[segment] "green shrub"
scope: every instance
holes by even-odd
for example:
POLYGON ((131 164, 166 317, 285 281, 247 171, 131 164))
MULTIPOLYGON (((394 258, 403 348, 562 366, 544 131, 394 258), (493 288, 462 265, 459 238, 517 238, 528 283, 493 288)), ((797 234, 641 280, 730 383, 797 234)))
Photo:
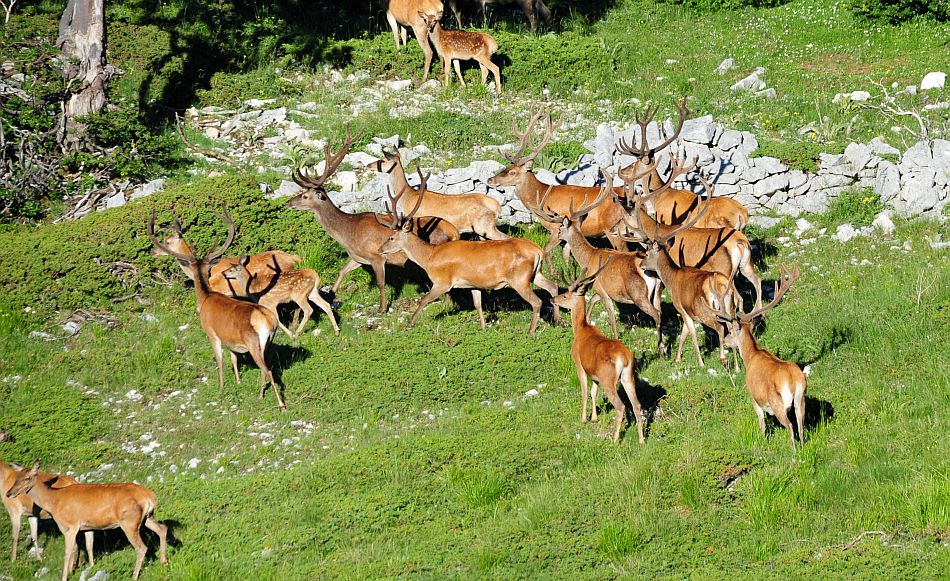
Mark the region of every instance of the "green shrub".
POLYGON ((830 205, 829 211, 820 217, 821 222, 829 226, 845 223, 850 223, 856 227, 868 226, 872 223, 876 215, 882 211, 885 207, 878 194, 869 189, 843 191, 830 205))
POLYGON ((851 0, 851 9, 855 16, 862 20, 895 24, 907 21, 917 17, 933 18, 939 21, 947 21, 950 17, 950 3, 946 0, 851 0))
POLYGON ((790 168, 815 173, 819 167, 819 154, 828 150, 828 146, 819 142, 807 141, 779 142, 764 137, 760 140, 757 155, 774 157, 779 159, 790 168))

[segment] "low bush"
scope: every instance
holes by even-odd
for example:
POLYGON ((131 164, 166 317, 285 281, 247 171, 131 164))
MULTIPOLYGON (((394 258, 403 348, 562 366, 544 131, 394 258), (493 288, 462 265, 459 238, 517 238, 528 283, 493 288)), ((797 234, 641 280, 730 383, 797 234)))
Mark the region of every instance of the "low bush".
POLYGON ((950 20, 950 3, 946 0, 851 0, 851 10, 859 19, 890 24, 897 24, 919 17, 930 18, 940 21, 950 20))

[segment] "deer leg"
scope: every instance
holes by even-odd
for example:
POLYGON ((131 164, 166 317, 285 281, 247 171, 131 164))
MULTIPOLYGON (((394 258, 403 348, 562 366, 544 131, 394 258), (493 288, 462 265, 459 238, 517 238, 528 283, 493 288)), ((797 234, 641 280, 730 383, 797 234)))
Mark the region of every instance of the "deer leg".
POLYGON ((754 308, 757 309, 761 307, 762 298, 761 279, 756 272, 752 264, 751 251, 743 256, 740 262, 739 269, 745 279, 746 278, 754 287, 756 296, 756 300, 754 308))
POLYGON ((657 337, 657 353, 661 355, 666 355, 666 349, 663 343, 661 319, 662 314, 661 310, 654 305, 648 297, 640 297, 635 300, 635 305, 643 312, 653 319, 656 325, 657 337))
POLYGON ((222 357, 222 345, 220 339, 217 337, 209 337, 212 345, 219 381, 219 389, 223 392, 223 380, 222 357))
MULTIPOLYGON (((559 294, 557 285, 544 276, 539 269, 534 276, 533 283, 537 286, 548 292, 551 298, 555 297, 559 294)), ((552 302, 554 313, 553 317, 556 324, 561 323, 560 307, 552 302)))
POLYGON ((581 419, 581 423, 586 423, 588 420, 587 408, 588 400, 588 377, 580 363, 575 362, 577 376, 580 384, 581 392, 582 410, 581 419))
MULTIPOLYGON (((38 538, 39 518, 35 516, 28 516, 28 523, 33 546, 37 560, 42 560, 43 551, 38 542, 38 538)), ((15 528, 19 530, 19 524, 15 528)), ((17 519, 19 523, 19 516, 17 519)))
MULTIPOLYGON (((534 292, 526 281, 525 283, 516 285, 511 284, 512 288, 527 302, 531 305, 533 314, 529 330, 529 334, 533 335, 536 330, 537 323, 540 317, 540 313, 542 302, 534 292)), ((557 313, 557 306, 555 306, 555 312, 557 313)))
POLYGON ((139 528, 142 524, 137 520, 131 523, 125 522, 120 523, 121 528, 126 535, 129 541, 133 546, 137 554, 135 566, 133 574, 133 579, 138 579, 147 551, 147 546, 141 538, 139 528))
POLYGON ((755 412, 757 416, 759 428, 762 435, 765 436, 766 434, 766 430, 764 412, 762 408, 757 402, 753 400, 753 405, 755 412))
POLYGON ((422 81, 426 82, 433 57, 432 49, 429 42, 428 33, 428 29, 424 23, 417 19, 412 25, 413 32, 419 44, 423 51, 425 57, 424 74, 422 81))
POLYGON ((633 408, 637 425, 638 437, 638 442, 642 445, 645 441, 644 435, 645 423, 642 407, 637 396, 633 371, 633 362, 631 361, 623 370, 621 376, 621 382, 629 400, 633 408))
POLYGON ((619 235, 612 233, 607 233, 605 235, 611 245, 615 250, 628 251, 628 247, 626 246, 626 242, 619 235))
POLYGON ((496 223, 497 216, 491 215, 479 220, 480 223, 473 229, 480 236, 486 239, 497 240, 502 240, 510 238, 499 230, 496 223))
MULTIPOLYGON (((9 515, 11 523, 12 543, 12 550, 11 561, 16 561, 17 557, 17 548, 21 525, 21 514, 18 510, 14 515, 14 512, 10 510, 9 515)), ((33 524, 35 517, 27 517, 30 523, 31 532, 32 534, 33 524)), ((37 537, 33 535, 33 546, 37 547, 37 537)), ((37 557, 39 557, 39 549, 36 548, 37 557)), ((18 504, 20 502, 13 500, 18 504)))
POLYGON ((389 11, 387 9, 386 15, 387 21, 391 29, 397 49, 401 48, 400 47, 399 30, 399 26, 394 15, 389 11))
POLYGON ((238 368, 238 357, 235 352, 231 351, 230 354, 230 358, 235 376, 236 380, 236 384, 241 382, 238 368))
POLYGON ((598 402, 598 396, 597 392, 599 386, 597 381, 591 381, 590 393, 591 405, 592 406, 591 417, 590 421, 593 423, 597 423, 598 421, 597 406, 598 402))
POLYGON ((336 293, 338 289, 341 284, 343 279, 346 275, 360 266, 360 263, 352 259, 340 270, 340 271, 336 280, 331 289, 331 292, 336 293))
MULTIPOLYGON (((277 326, 287 337, 291 339, 295 339, 296 337, 286 326, 282 324, 278 317, 277 322, 277 326)), ((273 312, 274 312, 276 316, 276 307, 273 312)))
POLYGON ((608 383, 604 383, 605 389, 605 393, 608 399, 615 409, 616 417, 613 438, 614 443, 619 442, 619 438, 622 425, 626 418, 626 409, 616 389, 617 378, 612 376, 613 384, 612 388, 607 388, 608 383))
POLYGON ((799 386, 800 388, 795 391, 794 398, 794 406, 799 438, 799 443, 803 445, 804 421, 806 413, 806 406, 804 386, 799 386))
POLYGON ((310 319, 314 309, 309 305, 309 301, 306 297, 297 303, 304 314, 303 318, 295 330, 293 336, 295 338, 299 336, 306 324, 310 319))
POLYGON ((616 321, 616 314, 614 308, 613 300, 601 289, 597 289, 596 292, 595 297, 602 302, 607 313, 613 337, 615 338, 619 338, 616 321))
POLYGON ((71 572, 73 563, 73 557, 76 547, 76 537, 78 533, 78 527, 63 531, 65 544, 64 551, 64 557, 62 581, 67 581, 69 573, 71 572))
POLYGON ((89 566, 92 567, 94 566, 94 558, 93 554, 94 538, 94 532, 90 530, 84 532, 84 538, 86 550, 89 561, 89 566))
POLYGON ((425 307, 430 303, 444 294, 451 289, 451 286, 445 285, 434 285, 432 289, 423 298, 409 322, 408 327, 413 327, 425 307))
POLYGON ((268 382, 277 400, 279 410, 283 411, 287 408, 281 397, 279 389, 265 360, 263 347, 257 343, 253 343, 249 346, 249 351, 253 359, 261 371, 261 376, 259 384, 260 390, 259 395, 262 400, 268 382))
MULTIPOLYGON (((308 298, 320 308, 328 317, 334 330, 335 335, 339 336, 340 330, 331 306, 319 293, 319 289, 315 285, 308 298)), ((302 326, 298 331, 302 330, 302 326)))
MULTIPOLYGON (((695 327, 695 325, 691 317, 688 316, 683 318, 684 326, 688 331, 693 343, 697 355, 699 366, 705 367, 701 354, 695 327)), ((677 361, 678 361, 681 354, 678 350, 677 361)), ((679 347, 682 348, 682 340, 679 347)))
POLYGON ((464 79, 461 72, 460 65, 461 59, 453 59, 453 66, 460 83, 462 87, 466 87, 464 79))
POLYGON ((146 519, 144 524, 149 529, 158 534, 160 541, 160 561, 163 566, 168 566, 167 551, 167 535, 168 527, 162 523, 158 522, 153 515, 149 515, 146 519))
POLYGON ((486 322, 483 314, 482 305, 482 294, 480 289, 472 289, 471 291, 473 302, 477 312, 480 323, 481 330, 486 328, 486 322))
POLYGON ((774 415, 782 426, 787 430, 790 439, 790 443, 793 453, 795 452, 795 436, 793 427, 787 415, 787 410, 784 406, 784 402, 782 402, 780 397, 775 397, 775 403, 779 404, 778 407, 773 407, 774 415))
POLYGON ((384 313, 388 311, 388 302, 386 297, 385 284, 385 261, 371 263, 376 283, 380 293, 380 312, 384 313))

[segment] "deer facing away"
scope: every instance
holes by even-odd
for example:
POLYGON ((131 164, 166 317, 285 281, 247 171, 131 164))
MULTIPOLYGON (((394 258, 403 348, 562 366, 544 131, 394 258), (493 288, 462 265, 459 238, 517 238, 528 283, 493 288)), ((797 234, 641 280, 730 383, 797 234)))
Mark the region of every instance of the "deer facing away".
POLYGON ((567 291, 555 297, 553 301, 556 305, 570 310, 574 336, 571 353, 581 388, 582 412, 581 421, 586 422, 588 418, 587 410, 588 378, 594 379, 590 389, 591 411, 591 422, 597 422, 597 386, 600 385, 617 413, 613 437, 615 443, 619 440, 621 426, 626 417, 626 408, 617 391, 618 379, 634 409, 637 426, 639 443, 644 444, 644 418, 642 409, 636 393, 634 377, 634 355, 622 342, 608 338, 598 329, 587 321, 585 296, 593 281, 609 263, 610 258, 591 275, 584 276, 568 285, 567 291))
MULTIPOLYGON (((75 564, 74 557, 78 557, 76 538, 80 531, 103 530, 121 528, 137 553, 133 579, 138 579, 148 548, 140 537, 140 529, 143 524, 158 535, 160 540, 160 563, 167 567, 167 526, 157 521, 154 517, 157 499, 154 493, 146 487, 132 483, 98 484, 74 484, 61 488, 51 487, 39 477, 40 460, 36 460, 31 469, 20 472, 6 495, 9 499, 25 493, 34 503, 49 511, 65 539, 65 549, 62 581, 66 581, 75 564)), ((91 544, 86 545, 91 552, 91 544)))

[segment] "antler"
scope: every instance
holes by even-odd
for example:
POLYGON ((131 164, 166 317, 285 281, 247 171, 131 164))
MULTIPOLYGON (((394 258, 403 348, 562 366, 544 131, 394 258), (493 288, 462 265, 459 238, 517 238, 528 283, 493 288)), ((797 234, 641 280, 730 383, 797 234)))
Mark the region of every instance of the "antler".
POLYGON ((675 132, 660 145, 656 147, 649 147, 647 140, 647 128, 654 118, 658 110, 657 106, 648 107, 641 113, 637 113, 636 122, 640 127, 641 138, 639 147, 634 148, 622 138, 618 144, 617 149, 622 153, 636 157, 652 160, 657 153, 663 150, 677 139, 690 112, 687 105, 685 96, 682 101, 676 105, 679 119, 675 132))
MULTIPOLYGON (((196 260, 193 254, 184 254, 173 251, 167 246, 158 240, 154 232, 154 224, 156 217, 157 209, 153 207, 151 214, 147 222, 147 233, 154 246, 167 254, 172 256, 181 261, 192 263, 196 261, 196 260)), ((187 248, 191 248, 189 244, 187 248)))
POLYGON ((513 121, 513 130, 515 134, 519 139, 519 150, 513 155, 505 153, 503 154, 512 164, 521 165, 533 161, 537 156, 549 142, 553 135, 554 129, 560 127, 562 120, 560 120, 555 124, 552 119, 550 112, 545 112, 543 105, 537 112, 533 114, 523 132, 519 132, 516 121, 513 121), (529 147, 532 133, 541 116, 546 114, 545 129, 545 134, 541 141, 529 155, 525 156, 524 153, 529 147))
POLYGON ((210 263, 221 257, 233 241, 235 230, 235 226, 228 212, 226 204, 222 204, 222 221, 228 226, 228 234, 224 243, 217 249, 211 252, 206 256, 205 260, 210 263))
MULTIPOLYGON (((632 216, 637 225, 636 229, 645 239, 665 246, 670 240, 680 233, 693 227, 705 214, 709 210, 710 206, 708 202, 700 202, 697 208, 694 212, 685 222, 663 235, 659 234, 660 226, 658 221, 656 225, 654 235, 650 236, 643 227, 639 216, 642 206, 644 198, 648 199, 672 183, 672 177, 676 172, 670 176, 671 178, 663 187, 658 190, 635 197, 635 203, 632 216)), ((714 191, 713 187, 703 178, 699 177, 707 191, 714 191)), ((649 186, 647 183, 644 187, 649 191, 649 186)))
MULTIPOLYGON (((420 179, 420 185, 416 202, 409 214, 399 217, 397 204, 410 186, 408 184, 395 196, 388 192, 389 203, 387 202, 385 208, 392 221, 388 226, 394 230, 398 230, 411 220, 421 206, 425 194, 427 190, 427 181, 431 174, 422 175, 421 168, 416 168, 420 179)), ((376 215, 377 221, 381 224, 385 225, 376 215)))
POLYGON ((785 265, 780 265, 780 278, 776 283, 773 300, 766 305, 745 314, 737 313, 738 320, 745 322, 750 322, 758 316, 770 310, 780 302, 791 286, 800 276, 800 270, 798 264, 796 263, 792 272, 790 273, 785 265))
MULTIPOLYGON (((147 223, 147 233, 154 246, 181 261, 189 263, 198 262, 192 250, 189 254, 178 253, 172 250, 167 246, 158 240, 154 232, 154 224, 156 217, 156 209, 153 207, 152 211, 147 223)), ((214 261, 223 255, 232 242, 235 234, 235 225, 228 212, 226 204, 222 204, 222 221, 228 226, 228 234, 224 243, 218 248, 208 253, 204 260, 209 263, 214 261)), ((181 225, 177 218, 173 222, 172 228, 181 238, 187 248, 191 249, 193 247, 181 236, 181 225)))
POLYGON ((299 168, 294 170, 292 177, 293 181, 302 187, 307 188, 323 188, 324 184, 335 172, 344 159, 353 143, 357 141, 362 135, 364 131, 362 128, 356 135, 351 137, 349 127, 347 127, 343 146, 335 153, 332 152, 329 142, 326 145, 324 150, 325 156, 325 166, 323 172, 319 175, 315 177, 311 177, 304 174, 299 168))
POLYGON ((585 294, 589 289, 589 287, 597 277, 610 263, 615 257, 611 256, 605 261, 600 258, 598 260, 598 267, 596 271, 586 276, 582 276, 569 283, 567 287, 569 292, 574 292, 578 294, 585 294))
POLYGON ((538 214, 546 220, 552 222, 561 222, 566 218, 572 222, 576 222, 602 204, 607 198, 613 194, 613 181, 612 177, 602 166, 599 171, 604 183, 597 196, 592 202, 588 203, 589 194, 585 194, 580 207, 575 212, 574 207, 574 198, 572 197, 569 202, 569 212, 568 216, 562 216, 546 208, 546 202, 554 186, 549 186, 545 193, 540 200, 539 207, 536 212, 538 214))

